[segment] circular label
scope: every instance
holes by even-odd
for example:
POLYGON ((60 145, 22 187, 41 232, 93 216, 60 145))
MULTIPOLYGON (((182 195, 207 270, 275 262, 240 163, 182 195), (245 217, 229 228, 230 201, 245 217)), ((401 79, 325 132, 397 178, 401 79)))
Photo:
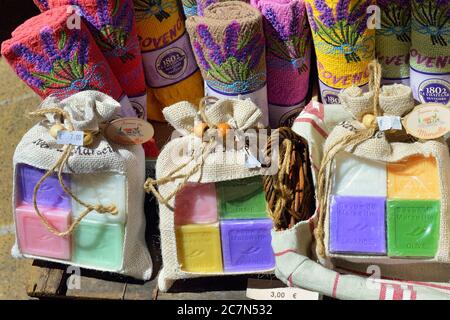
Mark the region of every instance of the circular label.
POLYGON ((109 139, 116 143, 123 145, 135 145, 142 144, 148 141, 153 137, 154 133, 154 128, 150 123, 145 120, 137 118, 121 118, 113 121, 106 126, 103 131, 105 136, 109 139))
POLYGON ((187 56, 184 50, 180 48, 170 48, 159 55, 156 61, 156 69, 159 75, 164 78, 169 79, 174 79, 178 78, 186 71, 187 65, 187 56))
POLYGON ((135 112, 138 118, 143 119, 144 119, 145 111, 144 107, 143 105, 136 101, 130 101, 131 104, 133 109, 135 112))
POLYGON ((430 79, 421 83, 419 87, 419 98, 422 103, 432 103, 430 102, 440 103, 446 105, 450 102, 450 83, 444 80, 440 79, 430 79))
POLYGON ((340 104, 340 100, 337 93, 333 91, 324 90, 322 93, 322 99, 324 104, 340 104))
POLYGON ((303 108, 304 107, 299 107, 294 109, 293 109, 286 113, 282 115, 282 116, 279 121, 279 125, 280 127, 283 126, 292 127, 292 124, 293 126, 295 120, 303 108))

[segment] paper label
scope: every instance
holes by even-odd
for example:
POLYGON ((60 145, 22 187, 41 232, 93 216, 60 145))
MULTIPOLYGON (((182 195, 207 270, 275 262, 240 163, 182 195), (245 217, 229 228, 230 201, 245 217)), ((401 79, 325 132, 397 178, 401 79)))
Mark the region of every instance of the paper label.
POLYGON ((430 103, 417 106, 414 110, 403 119, 403 125, 409 134, 419 139, 429 140, 438 138, 443 136, 450 131, 450 108, 438 103, 430 103))
POLYGON ((258 300, 319 300, 320 296, 318 292, 314 292, 302 289, 301 288, 287 287, 280 281, 276 280, 268 280, 248 279, 248 286, 246 292, 246 296, 251 299, 258 300))
POLYGON ((414 98, 422 103, 440 103, 446 105, 450 103, 450 74, 435 75, 423 73, 417 70, 411 69, 411 87, 413 91, 414 98))
POLYGON ((377 117, 377 121, 378 125, 380 131, 385 131, 393 129, 396 130, 401 130, 402 128, 401 120, 399 116, 379 116, 381 117, 377 117))
POLYGON ((83 146, 84 131, 72 131, 60 130, 62 131, 58 131, 56 141, 58 144, 69 145, 83 146))
POLYGON ((116 143, 124 145, 137 145, 142 144, 148 141, 153 137, 154 133, 154 129, 152 125, 145 120, 137 118, 122 118, 113 121, 107 125, 104 129, 104 135, 109 139, 116 143))
POLYGON ((143 53, 143 62, 145 67, 146 79, 148 86, 152 88, 158 88, 163 87, 177 83, 193 74, 198 69, 189 41, 187 33, 184 34, 184 35, 166 47, 149 52, 143 53))

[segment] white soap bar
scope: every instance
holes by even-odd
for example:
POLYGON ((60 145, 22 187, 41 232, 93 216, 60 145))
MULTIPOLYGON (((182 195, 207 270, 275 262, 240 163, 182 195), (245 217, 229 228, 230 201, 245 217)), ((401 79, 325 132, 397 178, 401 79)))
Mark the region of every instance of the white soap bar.
POLYGON ((341 152, 336 155, 335 159, 334 174, 333 189, 332 193, 336 195, 355 196, 363 196, 386 197, 387 193, 387 172, 385 163, 376 161, 368 160, 355 156, 346 152, 341 152))
MULTIPOLYGON (((107 222, 125 223, 127 210, 126 197, 126 178, 122 175, 110 173, 98 173, 94 174, 88 174, 72 175, 72 190, 79 199, 89 204, 93 205, 100 204, 104 206, 114 204, 118 207, 118 214, 114 216, 110 214, 100 214, 95 211, 93 211, 84 218, 88 221, 91 220, 107 222)), ((85 207, 72 199, 72 212, 74 218, 79 217, 81 213, 85 210, 85 207)))

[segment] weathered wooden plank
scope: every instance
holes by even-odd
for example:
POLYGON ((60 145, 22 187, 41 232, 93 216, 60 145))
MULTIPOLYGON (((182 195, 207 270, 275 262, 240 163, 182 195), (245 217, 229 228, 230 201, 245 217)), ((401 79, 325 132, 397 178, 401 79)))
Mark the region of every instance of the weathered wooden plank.
POLYGON ((246 291, 206 291, 204 292, 190 292, 168 293, 158 292, 157 296, 157 300, 249 300, 246 296, 246 291))
MULTIPOLYGON (((65 296, 69 298, 78 299, 99 299, 118 300, 122 300, 123 298, 126 287, 126 283, 122 282, 117 282, 94 278, 86 277, 81 276, 79 283, 80 284, 79 288, 68 288, 65 296)), ((76 277, 76 275, 71 275, 68 281, 70 282, 72 281, 71 277, 76 277)))
POLYGON ((154 291, 157 285, 157 280, 152 280, 154 281, 149 281, 143 284, 133 284, 127 283, 123 298, 125 300, 155 300, 156 297, 154 296, 155 292, 156 291, 154 291))
POLYGON ((65 271, 61 269, 45 268, 34 267, 33 270, 34 276, 33 276, 30 284, 28 285, 27 292, 30 297, 39 298, 48 298, 57 296, 61 294, 61 286, 64 272, 65 271))

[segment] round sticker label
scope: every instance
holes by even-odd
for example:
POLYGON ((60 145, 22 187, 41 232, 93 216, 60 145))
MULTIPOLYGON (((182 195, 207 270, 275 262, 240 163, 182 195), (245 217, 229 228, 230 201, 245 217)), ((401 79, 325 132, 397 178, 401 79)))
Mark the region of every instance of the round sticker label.
POLYGON ((120 118, 109 123, 104 129, 104 135, 109 139, 116 143, 123 145, 135 145, 142 144, 148 141, 153 137, 154 133, 154 129, 152 125, 145 120, 137 118, 120 118))
POLYGON ((432 103, 430 102, 440 103, 446 105, 450 102, 450 83, 444 80, 440 79, 430 79, 421 83, 419 87, 419 98, 422 103, 432 103))
POLYGON ((180 75, 184 73, 187 67, 187 56, 184 50, 180 48, 170 48, 159 55, 156 61, 156 69, 160 76, 166 79, 177 79, 180 75))
POLYGON ((409 134, 417 138, 426 140, 435 139, 443 136, 450 131, 450 108, 438 103, 426 103, 418 106, 402 120, 403 125, 409 134))

